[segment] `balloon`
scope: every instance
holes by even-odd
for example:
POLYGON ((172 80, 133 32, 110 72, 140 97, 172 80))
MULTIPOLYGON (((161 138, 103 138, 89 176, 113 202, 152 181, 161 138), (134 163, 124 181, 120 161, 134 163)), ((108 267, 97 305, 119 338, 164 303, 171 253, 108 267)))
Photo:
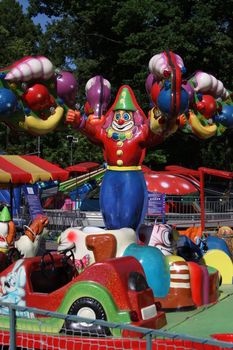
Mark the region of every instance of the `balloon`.
POLYGON ((222 106, 222 110, 221 113, 214 118, 215 122, 221 123, 223 126, 228 127, 232 127, 233 125, 233 105, 226 105, 226 104, 222 106))
POLYGON ((15 94, 9 89, 4 88, 0 88, 0 114, 8 114, 15 111, 17 106, 17 98, 15 94))
POLYGON ((86 94, 87 100, 90 106, 93 108, 94 112, 94 116, 98 116, 99 117, 105 113, 107 109, 108 104, 110 100, 111 85, 110 85, 109 81, 105 79, 101 76, 96 76, 88 80, 88 81, 86 85, 86 94))
POLYGON ((35 111, 41 111, 47 109, 48 109, 53 105, 55 101, 53 97, 50 95, 48 90, 44 85, 40 84, 36 84, 32 86, 22 95, 22 98, 26 103, 29 108, 35 111))
POLYGON ((53 65, 49 59, 43 56, 31 57, 33 56, 28 56, 18 61, 13 65, 11 70, 7 73, 5 79, 11 81, 19 81, 23 82, 28 81, 39 78, 46 80, 52 77, 54 73, 53 65))
POLYGON ((76 102, 76 97, 78 88, 78 84, 77 81, 74 76, 71 72, 63 71, 57 76, 57 95, 64 100, 64 101, 70 108, 74 106, 76 102))
MULTIPOLYGON (((163 88, 159 94, 158 97, 157 101, 158 107, 161 111, 164 114, 168 116, 172 114, 171 108, 172 96, 172 92, 170 88, 163 88)), ((181 89, 180 100, 180 107, 179 114, 181 114, 185 112, 188 108, 189 99, 188 94, 184 89, 181 89)))
POLYGON ((214 96, 215 97, 221 97, 224 99, 228 98, 229 94, 228 92, 221 81, 216 79, 213 75, 200 71, 198 71, 194 76, 193 81, 195 85, 195 86, 194 90, 197 92, 208 93, 214 96))
POLYGON ((158 83, 154 83, 151 89, 151 98, 155 105, 157 105, 157 100, 158 96, 160 93, 160 87, 158 83))
POLYGON ((192 103, 194 98, 194 90, 192 86, 189 82, 184 83, 182 84, 182 88, 188 93, 189 97, 189 103, 192 103))
POLYGON ((8 125, 11 129, 16 130, 25 131, 35 136, 44 135, 53 131, 58 127, 62 126, 61 121, 65 111, 69 108, 59 98, 55 101, 57 97, 56 82, 56 77, 52 63, 45 56, 29 56, 20 60, 0 71, 0 91, 2 87, 1 102, 0 120, 8 125), (8 114, 10 110, 11 114, 9 119, 8 114))
MULTIPOLYGON (((171 72, 171 68, 166 55, 164 51, 163 53, 157 54, 152 57, 149 62, 149 69, 152 74, 153 72, 153 75, 159 78, 161 78, 165 76, 168 72, 171 72)), ((176 62, 176 63, 180 68, 183 72, 184 68, 184 63, 182 59, 179 55, 175 54, 174 53, 174 58, 176 62)))
POLYGON ((196 105, 198 111, 207 119, 212 118, 215 114, 217 110, 217 106, 216 101, 213 96, 209 95, 202 95, 202 97, 201 101, 197 102, 196 105))
POLYGON ((156 80, 155 76, 151 73, 150 73, 147 78, 146 80, 145 87, 148 95, 150 96, 152 87, 153 85, 156 81, 156 80))

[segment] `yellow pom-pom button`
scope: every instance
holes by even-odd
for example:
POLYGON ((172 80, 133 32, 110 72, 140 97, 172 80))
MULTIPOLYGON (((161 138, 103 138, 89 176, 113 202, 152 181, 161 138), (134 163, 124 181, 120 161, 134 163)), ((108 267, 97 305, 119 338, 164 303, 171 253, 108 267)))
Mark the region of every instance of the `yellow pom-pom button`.
POLYGON ((123 165, 123 161, 121 160, 117 160, 117 164, 118 166, 122 166, 123 165))

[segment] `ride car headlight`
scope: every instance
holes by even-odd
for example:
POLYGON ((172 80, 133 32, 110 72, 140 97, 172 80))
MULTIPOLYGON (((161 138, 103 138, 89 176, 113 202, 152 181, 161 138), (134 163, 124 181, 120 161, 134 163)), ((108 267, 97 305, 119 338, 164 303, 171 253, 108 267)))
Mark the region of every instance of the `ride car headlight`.
POLYGON ((145 290, 149 288, 147 282, 145 278, 141 273, 137 272, 131 272, 129 275, 128 282, 128 286, 129 290, 136 291, 141 291, 145 290))

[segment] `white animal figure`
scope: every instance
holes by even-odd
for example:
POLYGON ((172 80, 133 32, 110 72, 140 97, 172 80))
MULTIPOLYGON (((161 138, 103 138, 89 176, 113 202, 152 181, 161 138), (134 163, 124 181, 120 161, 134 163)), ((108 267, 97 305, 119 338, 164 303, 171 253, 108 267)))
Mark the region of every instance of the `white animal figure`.
MULTIPOLYGON (((0 280, 0 301, 6 303, 11 303, 20 306, 26 306, 26 302, 24 299, 25 295, 26 279, 26 274, 25 269, 23 265, 24 260, 20 258, 15 264, 11 272, 9 272, 6 276, 2 276, 0 280)), ((34 318, 34 314, 27 311, 16 311, 17 316, 34 318)), ((9 314, 9 308, 4 306, 0 306, 0 313, 5 315, 9 314)))
POLYGON ((169 255, 173 255, 175 253, 176 245, 176 240, 178 239, 178 235, 177 231, 173 229, 173 227, 167 224, 155 224, 153 228, 149 243, 148 244, 149 246, 153 246, 161 250, 161 251, 165 256, 169 255))
MULTIPOLYGON (((0 283, 1 285, 1 292, 0 301, 8 303, 12 303, 18 305, 25 306, 25 302, 23 299, 24 295, 25 297, 25 292, 24 288, 26 284, 26 276, 24 267, 21 266, 23 262, 23 259, 21 259, 16 262, 14 267, 12 271, 5 276, 1 277, 0 283)), ((4 313, 2 314, 8 313, 8 308, 2 307, 0 307, 0 313, 4 313)))
MULTIPOLYGON (((58 242, 58 251, 61 252, 67 249, 72 249, 76 260, 81 260, 89 254, 89 262, 90 264, 95 262, 94 254, 92 250, 89 250, 86 244, 88 237, 93 236, 99 237, 97 236, 101 235, 111 235, 115 237, 116 243, 116 257, 122 256, 126 248, 132 243, 137 243, 136 234, 134 230, 130 228, 124 228, 116 230, 107 230, 101 229, 97 227, 84 227, 86 228, 78 227, 67 228, 64 232, 62 232, 58 242)), ((104 251, 106 247, 104 243, 103 243, 100 250, 104 251)), ((101 240, 105 238, 102 236, 101 240)))
POLYGON ((24 226, 25 228, 25 234, 20 237, 16 242, 15 240, 15 246, 19 251, 23 257, 31 257, 36 256, 39 249, 40 239, 41 241, 43 231, 45 227, 48 223, 48 218, 44 216, 40 216, 36 218, 35 218, 30 226, 24 226))

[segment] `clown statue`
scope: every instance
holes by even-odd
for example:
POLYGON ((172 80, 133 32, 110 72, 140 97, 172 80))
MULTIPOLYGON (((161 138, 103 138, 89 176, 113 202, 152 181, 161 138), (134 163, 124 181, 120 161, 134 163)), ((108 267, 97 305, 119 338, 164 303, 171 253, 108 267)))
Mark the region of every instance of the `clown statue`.
POLYGON ((137 231, 144 218, 147 208, 147 190, 141 166, 147 147, 154 146, 160 143, 168 136, 176 131, 178 127, 178 115, 181 111, 179 109, 182 104, 184 105, 182 112, 187 107, 188 101, 188 96, 184 90, 187 104, 181 98, 181 84, 178 89, 176 80, 175 90, 179 96, 175 94, 170 93, 172 97, 171 105, 173 109, 169 115, 162 114, 160 110, 155 108, 150 112, 148 119, 139 106, 132 90, 129 86, 123 85, 118 92, 115 101, 110 109, 104 114, 110 95, 110 83, 102 77, 96 76, 88 81, 86 85, 86 94, 88 103, 85 107, 85 114, 81 116, 79 111, 69 110, 66 117, 66 122, 71 124, 87 137, 90 141, 102 147, 105 160, 107 164, 107 169, 102 182, 100 194, 100 206, 105 224, 106 229, 117 229, 125 227, 130 227, 137 231))
MULTIPOLYGON (((131 89, 129 86, 122 86, 119 91, 112 107, 107 113, 105 117, 96 122, 95 118, 90 118, 81 117, 79 112, 69 110, 67 116, 67 122, 71 123, 92 141, 100 145, 103 149, 105 159, 107 163, 107 170, 102 181, 100 196, 100 205, 104 220, 107 229, 117 229, 125 227, 130 227, 137 230, 144 218, 147 208, 147 191, 143 173, 141 170, 141 164, 144 158, 147 145, 158 144, 164 140, 164 133, 162 123, 159 127, 157 123, 154 134, 150 127, 150 120, 145 115, 139 106, 131 89)), ((175 124, 169 131, 172 132, 177 128, 175 124)), ((169 135, 167 129, 167 136, 169 135)))

